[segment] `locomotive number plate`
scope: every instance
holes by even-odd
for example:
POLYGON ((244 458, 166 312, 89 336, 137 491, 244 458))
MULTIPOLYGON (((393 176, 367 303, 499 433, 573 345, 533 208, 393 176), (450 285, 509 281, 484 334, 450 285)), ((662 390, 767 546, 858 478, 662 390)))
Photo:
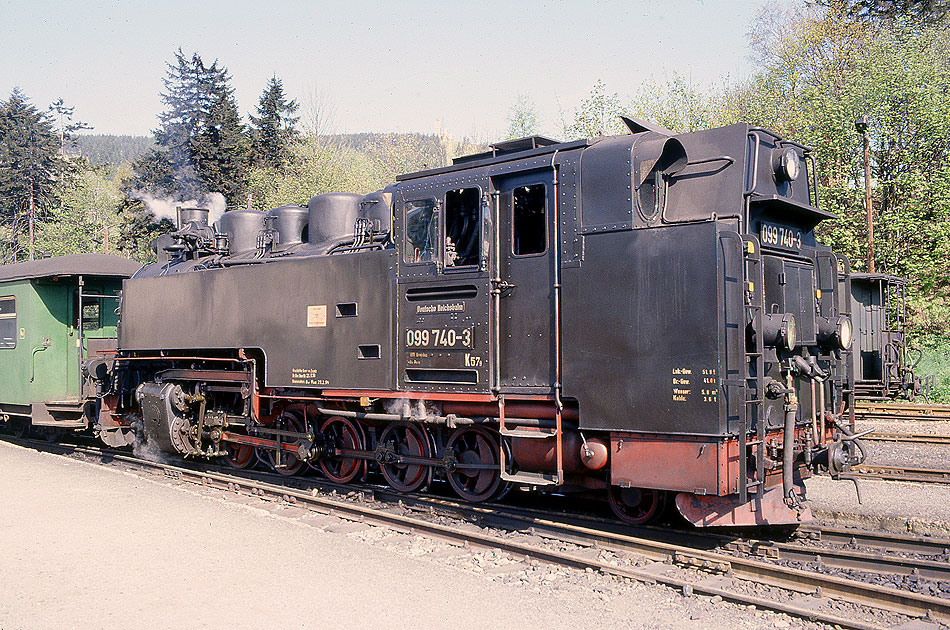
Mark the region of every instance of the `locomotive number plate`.
POLYGON ((466 328, 446 328, 440 327, 407 329, 405 335, 406 346, 414 348, 447 349, 469 349, 473 348, 474 326, 466 328))
POLYGON ((800 230, 762 221, 760 225, 760 239, 763 246, 768 246, 797 251, 801 250, 802 244, 802 231, 800 230))

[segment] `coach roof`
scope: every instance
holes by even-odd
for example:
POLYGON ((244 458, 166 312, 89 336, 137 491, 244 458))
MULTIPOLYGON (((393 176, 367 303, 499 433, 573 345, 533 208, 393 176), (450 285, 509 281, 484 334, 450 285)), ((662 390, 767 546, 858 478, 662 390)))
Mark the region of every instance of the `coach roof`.
POLYGON ((141 268, 141 264, 133 260, 112 255, 85 253, 67 255, 5 265, 0 266, 0 282, 16 280, 60 276, 91 276, 125 278, 130 277, 141 268))

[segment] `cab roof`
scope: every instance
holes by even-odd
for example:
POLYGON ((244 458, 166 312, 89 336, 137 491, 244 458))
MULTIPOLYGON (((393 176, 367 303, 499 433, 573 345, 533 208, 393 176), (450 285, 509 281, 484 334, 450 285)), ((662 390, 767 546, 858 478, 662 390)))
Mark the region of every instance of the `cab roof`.
POLYGON ((85 254, 73 254, 5 265, 0 265, 0 282, 17 280, 66 276, 90 276, 120 278, 129 278, 143 266, 139 262, 125 258, 103 254, 83 253, 85 254))

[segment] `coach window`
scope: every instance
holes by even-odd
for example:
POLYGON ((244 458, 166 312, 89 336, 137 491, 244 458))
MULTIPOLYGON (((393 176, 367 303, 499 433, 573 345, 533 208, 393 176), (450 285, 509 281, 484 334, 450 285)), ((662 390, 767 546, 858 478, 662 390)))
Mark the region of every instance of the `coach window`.
POLYGON ((0 348, 14 348, 16 345, 16 333, 17 329, 16 318, 16 299, 12 296, 0 297, 0 348))
POLYGON ((542 253, 546 248, 546 191, 543 183, 516 188, 513 194, 512 238, 513 254, 518 255, 526 255, 542 253))
POLYGON ((480 192, 478 188, 467 188, 447 192, 445 203, 445 238, 444 261, 446 267, 457 267, 474 266, 478 264, 480 251, 480 192))
POLYGON ((439 229, 435 201, 431 199, 412 201, 405 203, 405 241, 404 262, 409 263, 430 262, 436 259, 438 254, 437 247, 439 229))
POLYGON ((101 329, 100 316, 100 302, 98 298, 93 302, 83 304, 82 313, 82 329, 85 331, 101 329))
MULTIPOLYGON (((101 327, 100 302, 99 298, 90 296, 97 294, 98 292, 94 291, 84 295, 82 302, 82 320, 81 325, 83 331, 97 330, 101 327)), ((73 313, 77 313, 79 306, 79 291, 73 291, 73 313)))

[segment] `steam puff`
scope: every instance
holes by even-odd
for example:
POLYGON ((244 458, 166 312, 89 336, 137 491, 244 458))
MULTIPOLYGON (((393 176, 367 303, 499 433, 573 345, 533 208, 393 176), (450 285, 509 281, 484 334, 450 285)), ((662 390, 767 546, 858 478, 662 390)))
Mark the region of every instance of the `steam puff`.
POLYGON ((204 208, 209 210, 209 224, 214 224, 226 210, 226 201, 224 195, 220 193, 210 193, 202 196, 198 199, 180 200, 173 197, 156 197, 144 191, 134 191, 131 196, 136 199, 141 201, 154 216, 156 221, 166 218, 173 222, 177 220, 177 207, 187 208, 192 207, 204 208))
POLYGON ((407 399, 394 399, 384 402, 384 408, 387 413, 400 415, 404 418, 419 422, 424 422, 428 420, 430 416, 439 416, 438 409, 431 407, 428 402, 422 399, 414 401, 407 399))

